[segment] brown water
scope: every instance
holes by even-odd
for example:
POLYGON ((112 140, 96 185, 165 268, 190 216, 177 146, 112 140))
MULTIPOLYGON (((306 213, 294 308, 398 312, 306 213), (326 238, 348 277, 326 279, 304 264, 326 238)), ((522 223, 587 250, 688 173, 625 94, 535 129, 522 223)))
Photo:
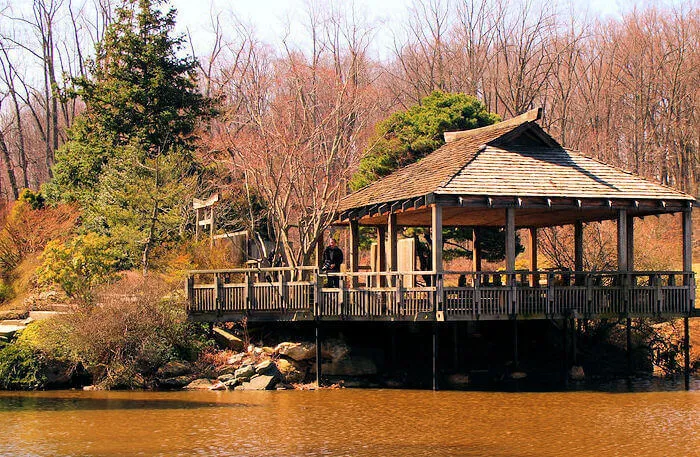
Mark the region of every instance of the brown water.
POLYGON ((598 393, 587 392, 521 393, 445 392, 388 390, 325 390, 321 391, 222 392, 100 392, 60 391, 33 393, 0 392, 0 456, 335 456, 538 456, 634 456, 700 456, 700 392, 598 393))

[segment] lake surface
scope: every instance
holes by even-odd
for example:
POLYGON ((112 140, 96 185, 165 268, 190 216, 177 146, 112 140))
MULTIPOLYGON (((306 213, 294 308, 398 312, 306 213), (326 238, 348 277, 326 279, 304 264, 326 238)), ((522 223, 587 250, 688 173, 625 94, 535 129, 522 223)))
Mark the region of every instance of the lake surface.
POLYGON ((644 456, 700 456, 700 390, 688 391, 621 393, 577 392, 529 393, 420 391, 408 390, 341 390, 312 391, 226 392, 89 392, 78 391, 0 392, 0 456, 316 456, 447 456, 538 457, 572 455, 577 457, 644 456))

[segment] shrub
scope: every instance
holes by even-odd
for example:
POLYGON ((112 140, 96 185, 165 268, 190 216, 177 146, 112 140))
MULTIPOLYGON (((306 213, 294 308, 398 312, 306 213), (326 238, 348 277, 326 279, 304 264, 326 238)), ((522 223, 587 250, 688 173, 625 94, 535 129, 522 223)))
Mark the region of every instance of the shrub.
POLYGON ((18 200, 12 204, 8 212, 3 215, 3 224, 0 230, 0 269, 4 273, 9 273, 29 254, 41 252, 50 240, 64 238, 71 233, 75 226, 79 213, 75 207, 70 205, 59 205, 53 208, 34 209, 33 205, 37 202, 30 202, 26 200, 18 200))
POLYGON ((0 388, 11 390, 34 390, 44 388, 47 380, 45 373, 45 364, 43 355, 28 344, 20 342, 7 344, 0 349, 0 388))
POLYGON ((5 281, 4 279, 0 279, 0 303, 6 302, 14 298, 14 292, 12 286, 5 281))
POLYGON ((29 189, 24 189, 20 194, 18 200, 23 201, 28 203, 33 210, 37 210, 45 208, 45 198, 41 192, 34 192, 29 189))
POLYGON ((73 238, 65 243, 55 240, 48 243, 42 255, 42 265, 38 271, 39 281, 45 283, 57 283, 69 297, 88 303, 92 301, 92 292, 94 287, 109 281, 115 278, 115 270, 120 258, 118 251, 110 246, 110 240, 106 237, 92 233, 88 233, 73 238))
POLYGON ((196 327, 187 323, 183 299, 161 279, 155 276, 141 277, 136 274, 128 274, 116 283, 102 288, 96 296, 100 306, 84 308, 64 317, 64 324, 61 331, 64 345, 92 376, 95 384, 103 388, 139 388, 152 386, 158 368, 172 360, 184 359, 193 360, 206 345, 206 341, 196 327))

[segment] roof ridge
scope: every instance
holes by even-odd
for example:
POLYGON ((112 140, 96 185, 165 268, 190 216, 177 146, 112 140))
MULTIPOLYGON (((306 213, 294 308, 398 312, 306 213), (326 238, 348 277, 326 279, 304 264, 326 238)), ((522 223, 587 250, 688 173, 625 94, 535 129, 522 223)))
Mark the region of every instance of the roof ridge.
POLYGON ((542 114, 542 108, 535 108, 524 113, 501 122, 482 127, 458 131, 444 132, 444 137, 446 144, 456 140, 493 130, 509 127, 516 127, 522 124, 540 119, 542 114))

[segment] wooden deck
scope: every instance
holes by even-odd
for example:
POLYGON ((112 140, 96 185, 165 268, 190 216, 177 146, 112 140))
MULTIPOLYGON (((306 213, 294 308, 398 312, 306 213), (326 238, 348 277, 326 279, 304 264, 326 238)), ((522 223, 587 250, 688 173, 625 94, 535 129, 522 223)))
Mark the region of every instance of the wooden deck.
POLYGON ((187 282, 188 313, 191 320, 204 322, 235 321, 246 318, 250 321, 378 321, 461 321, 519 319, 552 319, 572 317, 595 319, 629 317, 679 317, 691 315, 694 311, 695 283, 693 272, 667 271, 598 272, 549 271, 483 272, 444 272, 340 273, 338 288, 323 287, 329 276, 321 274, 313 267, 287 268, 213 270, 190 271, 187 282))

